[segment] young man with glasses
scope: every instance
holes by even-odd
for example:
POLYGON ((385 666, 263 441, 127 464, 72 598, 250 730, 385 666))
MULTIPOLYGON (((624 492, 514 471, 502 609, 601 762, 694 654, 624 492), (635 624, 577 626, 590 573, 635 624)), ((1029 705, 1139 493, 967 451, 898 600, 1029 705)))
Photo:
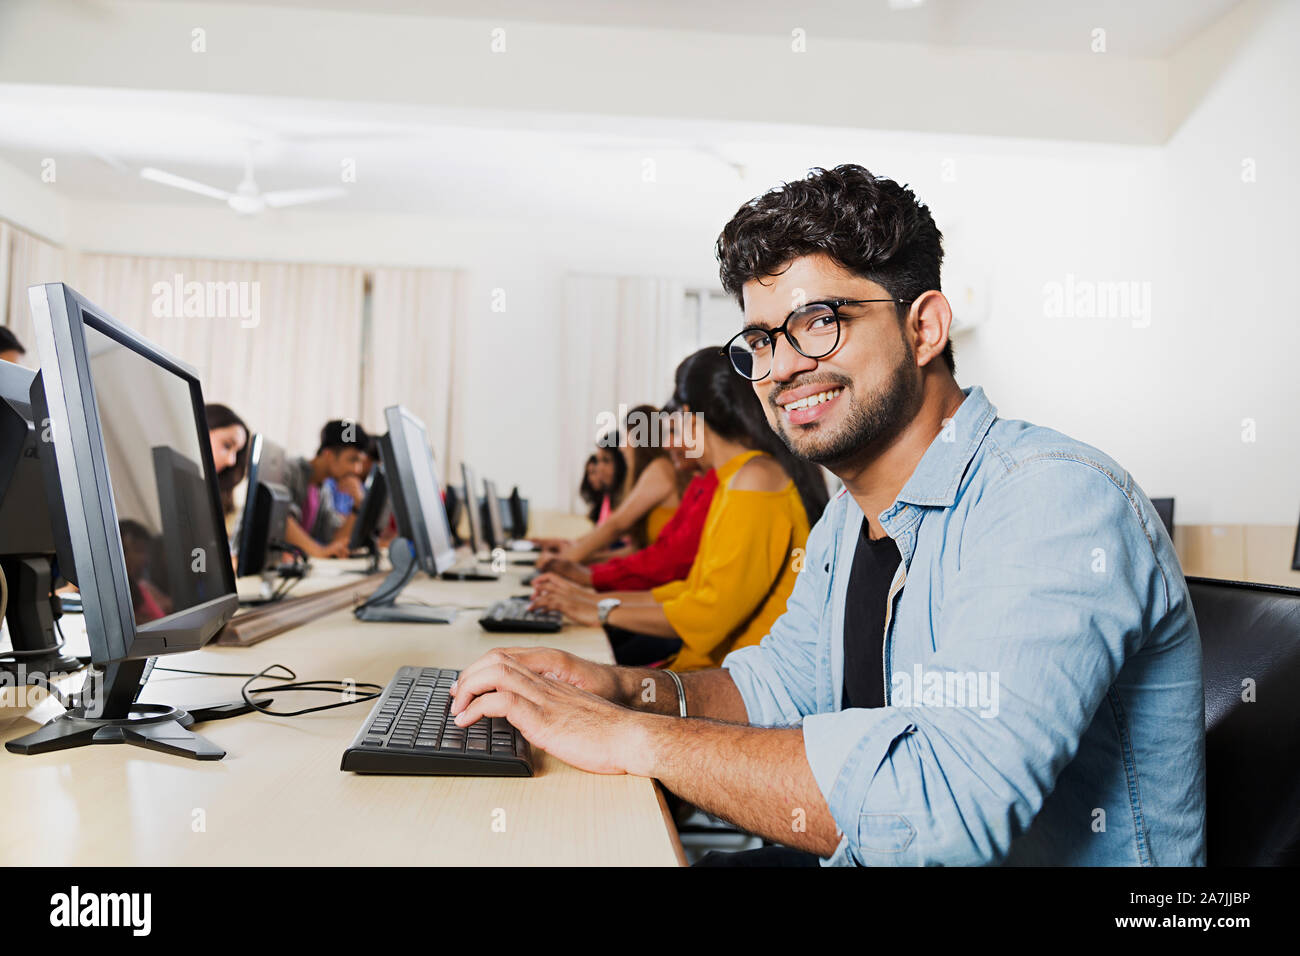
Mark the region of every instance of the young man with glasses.
POLYGON ((788 609, 760 645, 732 652, 719 668, 681 675, 592 664, 555 649, 495 650, 463 672, 452 707, 459 723, 503 715, 535 744, 588 771, 653 775, 684 800, 783 846, 733 856, 732 862, 865 864, 1204 865, 1204 723, 1200 641, 1188 594, 1172 545, 1149 500, 1122 468, 1099 451, 1049 429, 1001 418, 979 387, 960 389, 954 378, 950 305, 940 291, 941 234, 912 191, 857 166, 840 166, 774 190, 743 205, 717 241, 723 284, 742 304, 745 326, 725 347, 738 374, 752 381, 772 426, 795 453, 832 470, 846 485, 814 529, 788 609))

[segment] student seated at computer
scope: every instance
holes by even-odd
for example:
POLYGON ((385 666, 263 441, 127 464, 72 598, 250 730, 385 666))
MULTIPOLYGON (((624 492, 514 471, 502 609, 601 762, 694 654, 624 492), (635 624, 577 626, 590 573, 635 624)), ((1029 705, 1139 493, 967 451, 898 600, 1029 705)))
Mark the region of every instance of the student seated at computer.
POLYGON ((768 425, 751 385, 734 373, 728 357, 715 347, 703 349, 688 358, 681 392, 675 398, 685 414, 700 413, 701 465, 716 469, 718 485, 709 509, 698 551, 687 578, 647 591, 625 591, 600 595, 552 573, 540 574, 534 584, 533 605, 561 611, 581 625, 606 624, 618 663, 645 664, 670 658, 665 665, 680 672, 716 666, 729 651, 757 643, 783 612, 799 571, 799 561, 812 523, 819 517, 828 499, 824 478, 816 465, 796 459, 768 425))
POLYGON ((229 516, 235 512, 234 491, 246 476, 249 445, 249 431, 243 420, 227 406, 215 403, 205 405, 206 420, 224 515, 229 516))
POLYGON ((589 565, 585 565, 554 555, 543 555, 537 562, 538 572, 550 572, 597 591, 643 591, 687 577, 695 558, 710 505, 717 487, 717 471, 713 467, 701 471, 693 434, 684 436, 680 411, 672 403, 663 410, 670 414, 665 423, 664 442, 679 478, 686 477, 689 483, 682 492, 680 505, 649 545, 628 556, 589 565))
POLYGON ((301 549, 310 557, 325 558, 348 557, 348 540, 356 510, 364 498, 364 487, 362 483, 370 437, 358 423, 332 420, 322 428, 318 450, 313 459, 299 458, 287 465, 286 480, 293 504, 292 512, 287 520, 285 533, 288 543, 301 549))
POLYGON ((653 405, 642 405, 630 411, 627 418, 627 443, 632 455, 631 489, 607 518, 584 536, 559 549, 555 557, 563 561, 579 564, 587 562, 615 547, 623 537, 627 539, 629 552, 643 548, 656 539, 678 508, 686 482, 674 466, 666 448, 659 435, 660 413, 653 405))
MULTIPOLYGON (((596 452, 589 456, 584 466, 584 477, 579 489, 579 495, 589 506, 587 516, 594 526, 600 526, 620 504, 629 469, 628 460, 619 449, 606 444, 598 441, 596 452)), ((532 538, 532 542, 545 554, 556 554, 573 544, 573 540, 566 538, 532 538)))
POLYGON ((0 360, 19 365, 21 356, 27 352, 15 335, 6 327, 0 327, 0 360))

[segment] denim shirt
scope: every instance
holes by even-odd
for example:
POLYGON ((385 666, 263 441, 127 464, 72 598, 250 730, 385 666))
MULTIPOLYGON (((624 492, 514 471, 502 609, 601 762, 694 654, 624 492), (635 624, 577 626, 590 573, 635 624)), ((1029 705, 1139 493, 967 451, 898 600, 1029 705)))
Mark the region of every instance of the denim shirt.
POLYGON ((1185 581, 1171 541, 1148 498, 1121 467, 1095 449, 1050 429, 1000 418, 979 387, 974 387, 925 454, 892 505, 878 518, 903 555, 887 601, 883 648, 886 707, 841 710, 845 594, 863 516, 853 498, 843 492, 833 500, 809 536, 805 562, 785 612, 760 644, 733 652, 724 660, 755 726, 802 726, 806 757, 842 837, 829 865, 1204 865, 1204 711, 1200 638, 1185 581))

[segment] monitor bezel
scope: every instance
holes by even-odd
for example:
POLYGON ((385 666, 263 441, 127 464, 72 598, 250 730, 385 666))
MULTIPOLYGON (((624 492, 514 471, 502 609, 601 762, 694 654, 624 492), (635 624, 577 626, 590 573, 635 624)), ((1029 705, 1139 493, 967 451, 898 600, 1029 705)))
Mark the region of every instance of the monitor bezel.
POLYGON ((500 498, 493 480, 483 478, 484 498, 488 521, 488 546, 492 549, 504 548, 507 543, 500 503, 500 498))
POLYGON ((253 532, 251 526, 256 504, 256 494, 261 455, 265 440, 264 434, 259 432, 251 437, 249 444, 248 466, 246 478, 244 505, 241 514, 236 555, 237 562, 236 577, 249 576, 260 573, 260 569, 256 571, 249 571, 251 554, 246 556, 251 544, 253 532))
POLYGON ((424 423, 404 406, 396 405, 383 410, 388 433, 381 441, 381 453, 387 453, 393 465, 385 470, 390 498, 400 526, 404 512, 418 564, 431 576, 437 576, 451 567, 457 561, 454 545, 441 495, 443 485, 424 423), (420 446, 428 452, 435 493, 438 498, 434 511, 435 519, 441 521, 445 532, 446 550, 436 554, 427 521, 428 512, 420 506, 418 486, 413 482, 407 488, 408 480, 414 475, 405 435, 407 427, 416 428, 420 436, 420 446), (408 501, 407 491, 415 497, 408 501))
POLYGON ((470 535, 470 546, 475 557, 482 551, 488 550, 486 532, 482 525, 482 515, 479 509, 479 501, 478 492, 473 488, 476 481, 476 474, 470 466, 462 461, 461 468, 465 490, 464 503, 470 535))
POLYGON ((204 436, 207 430, 201 384, 195 369, 171 356, 62 283, 30 286, 29 299, 41 363, 40 382, 53 445, 52 468, 57 487, 50 488, 51 472, 46 472, 48 498, 61 502, 94 663, 144 658, 199 649, 215 636, 238 609, 235 576, 215 472, 210 442, 199 440, 220 550, 216 560, 226 594, 144 624, 136 625, 119 528, 119 520, 108 474, 107 458, 84 334, 86 325, 184 380, 189 387, 196 434, 204 436))

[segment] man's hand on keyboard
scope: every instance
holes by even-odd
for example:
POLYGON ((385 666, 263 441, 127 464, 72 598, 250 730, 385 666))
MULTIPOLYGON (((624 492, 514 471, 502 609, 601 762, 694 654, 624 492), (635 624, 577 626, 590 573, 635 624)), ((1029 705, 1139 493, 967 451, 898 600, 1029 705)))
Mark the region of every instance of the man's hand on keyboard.
POLYGON ((532 744, 579 768, 598 773, 637 773, 645 748, 648 721, 664 719, 634 711, 609 702, 619 691, 613 669, 585 662, 561 652, 544 649, 497 649, 463 671, 456 684, 451 709, 458 726, 466 727, 483 717, 504 717, 532 744))

